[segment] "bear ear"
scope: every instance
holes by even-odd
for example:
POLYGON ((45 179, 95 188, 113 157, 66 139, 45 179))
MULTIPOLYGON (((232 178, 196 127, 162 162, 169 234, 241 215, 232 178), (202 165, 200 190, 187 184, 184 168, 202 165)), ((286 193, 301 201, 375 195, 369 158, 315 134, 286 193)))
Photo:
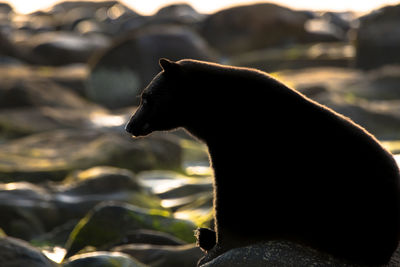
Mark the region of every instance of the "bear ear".
POLYGON ((179 68, 179 64, 175 62, 165 58, 161 58, 159 61, 159 64, 163 70, 167 73, 170 73, 177 72, 179 68))

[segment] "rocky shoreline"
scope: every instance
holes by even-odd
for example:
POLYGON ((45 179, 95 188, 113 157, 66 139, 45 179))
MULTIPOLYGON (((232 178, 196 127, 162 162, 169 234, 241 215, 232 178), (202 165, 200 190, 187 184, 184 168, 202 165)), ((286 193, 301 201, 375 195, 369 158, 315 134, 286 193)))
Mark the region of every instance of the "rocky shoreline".
MULTIPOLYGON (((155 134, 147 138, 133 139, 124 132, 124 125, 138 104, 137 95, 159 70, 158 59, 164 57, 174 60, 189 58, 257 68, 268 72, 315 100, 334 109, 359 123, 381 140, 395 154, 400 154, 400 58, 399 46, 400 6, 388 6, 361 17, 353 13, 298 11, 273 4, 260 4, 230 8, 210 14, 201 14, 187 4, 170 5, 162 8, 153 16, 143 16, 118 1, 89 2, 73 1, 58 4, 48 10, 24 15, 16 13, 8 4, 0 4, 0 164, 0 266, 63 266, 68 267, 91 266, 194 266, 203 253, 195 244, 193 232, 197 227, 210 227, 212 223, 212 179, 205 147, 182 131, 155 134)), ((204 266, 286 266, 294 264, 320 266, 353 266, 345 262, 292 243, 273 241, 230 251, 204 266)), ((390 266, 400 265, 400 254, 396 252, 390 266)), ((302 155, 301 151, 290 151, 293 160, 302 155)))

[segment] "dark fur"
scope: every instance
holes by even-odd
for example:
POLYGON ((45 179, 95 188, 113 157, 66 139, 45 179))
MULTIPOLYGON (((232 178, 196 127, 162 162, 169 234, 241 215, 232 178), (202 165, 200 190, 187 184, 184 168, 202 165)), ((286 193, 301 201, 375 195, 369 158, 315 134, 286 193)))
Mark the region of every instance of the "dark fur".
POLYGON ((197 246, 204 250, 206 252, 211 250, 216 244, 216 232, 208 228, 198 228, 195 233, 195 234, 197 241, 197 246))
POLYGON ((305 244, 357 263, 372 264, 386 263, 397 246, 399 238, 399 170, 391 154, 383 148, 373 136, 347 118, 311 100, 260 71, 226 66, 191 60, 182 60, 176 63, 166 60, 160 60, 163 69, 143 92, 141 105, 126 127, 127 131, 137 136, 147 135, 153 131, 182 127, 207 144, 215 177, 214 189, 215 227, 217 244, 201 262, 206 262, 232 248, 270 239, 286 239, 305 244))

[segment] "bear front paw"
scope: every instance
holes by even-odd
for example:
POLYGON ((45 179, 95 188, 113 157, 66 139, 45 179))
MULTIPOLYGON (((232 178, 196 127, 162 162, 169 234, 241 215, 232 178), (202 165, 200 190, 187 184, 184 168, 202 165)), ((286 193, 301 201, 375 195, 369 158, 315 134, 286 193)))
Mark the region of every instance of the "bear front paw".
POLYGON ((216 244, 216 232, 208 228, 199 228, 195 231, 195 235, 197 239, 197 246, 206 251, 206 252, 212 249, 216 244))

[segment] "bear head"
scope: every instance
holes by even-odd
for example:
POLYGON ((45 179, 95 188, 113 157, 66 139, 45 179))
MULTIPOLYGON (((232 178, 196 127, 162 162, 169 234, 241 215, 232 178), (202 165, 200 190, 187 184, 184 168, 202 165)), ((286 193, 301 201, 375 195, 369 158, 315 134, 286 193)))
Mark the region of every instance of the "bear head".
POLYGON ((155 131, 166 131, 181 127, 186 119, 187 115, 186 111, 187 107, 186 101, 181 101, 183 92, 181 84, 183 84, 182 72, 182 68, 178 62, 174 62, 164 58, 159 60, 159 63, 162 69, 142 92, 140 105, 125 127, 126 131, 136 137, 147 135, 155 131))

